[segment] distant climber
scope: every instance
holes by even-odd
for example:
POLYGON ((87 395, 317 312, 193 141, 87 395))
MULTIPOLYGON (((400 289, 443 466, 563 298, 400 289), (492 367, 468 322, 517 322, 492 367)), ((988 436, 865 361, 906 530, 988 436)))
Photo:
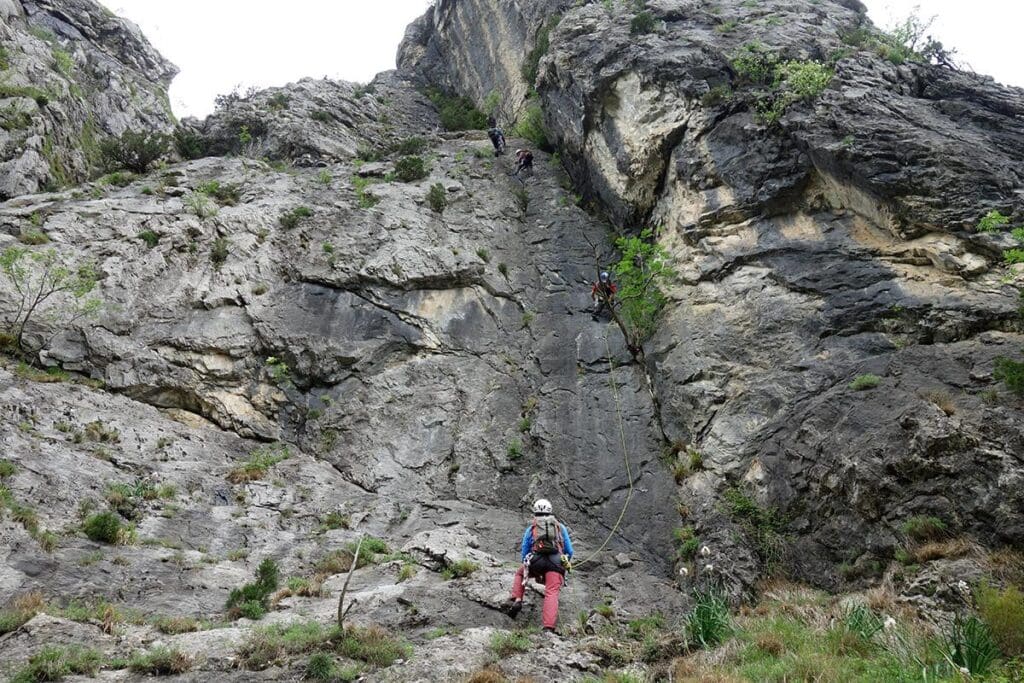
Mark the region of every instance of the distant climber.
POLYGON ((516 151, 517 166, 513 175, 517 176, 524 171, 528 171, 532 173, 533 169, 533 153, 526 149, 520 149, 516 151))
POLYGON ((500 128, 497 127, 497 123, 495 118, 492 116, 488 118, 488 135, 494 148, 494 152, 496 157, 504 153, 506 144, 504 135, 500 128))
POLYGON ((559 593, 565 581, 564 576, 571 567, 573 548, 567 529, 553 517, 551 503, 545 499, 538 499, 533 506, 534 519, 524 532, 521 545, 522 564, 517 570, 514 578, 511 595, 505 606, 505 613, 514 620, 521 610, 525 593, 525 582, 528 576, 546 587, 542 611, 542 623, 544 631, 555 633, 558 615, 559 593))
POLYGON ((606 307, 610 310, 613 304, 614 298, 617 292, 617 287, 611 279, 610 274, 606 271, 601 271, 597 282, 593 283, 591 293, 592 299, 594 303, 594 308, 592 311, 592 319, 597 322, 606 307))

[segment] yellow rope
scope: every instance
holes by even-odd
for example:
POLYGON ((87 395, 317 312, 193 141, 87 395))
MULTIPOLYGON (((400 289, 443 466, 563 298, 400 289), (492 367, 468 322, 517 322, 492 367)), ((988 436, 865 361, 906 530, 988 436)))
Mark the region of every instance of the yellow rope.
POLYGON ((581 566, 592 560, 604 550, 620 526, 626 512, 634 491, 633 481, 628 452, 621 406, 614 373, 615 369, 606 326, 604 335, 609 365, 609 376, 615 402, 621 443, 628 481, 628 492, 622 509, 615 523, 599 548, 579 562, 573 564, 573 568, 581 566))

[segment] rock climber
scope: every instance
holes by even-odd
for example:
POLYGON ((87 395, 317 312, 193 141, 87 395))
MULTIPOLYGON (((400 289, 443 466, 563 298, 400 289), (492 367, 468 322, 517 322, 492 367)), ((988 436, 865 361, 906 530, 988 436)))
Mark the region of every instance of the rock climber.
POLYGON ((594 304, 594 308, 592 312, 592 320, 597 321, 606 307, 610 310, 613 304, 613 300, 617 292, 617 287, 611 279, 610 274, 606 271, 601 271, 597 282, 593 283, 591 293, 594 304))
POLYGON ((545 499, 538 499, 533 506, 534 519, 524 532, 521 545, 521 555, 522 563, 515 573, 511 595, 505 606, 505 612, 514 620, 521 610, 525 593, 525 583, 527 576, 546 587, 542 610, 542 623, 544 631, 554 633, 557 622, 559 593, 565 581, 564 575, 571 567, 573 549, 567 528, 552 515, 552 503, 545 499))
POLYGON ((514 175, 518 176, 521 172, 526 171, 532 172, 533 168, 533 153, 526 149, 517 149, 516 154, 517 166, 514 175))
POLYGON ((504 153, 505 149, 505 138, 502 131, 497 127, 497 123, 495 118, 492 116, 488 118, 488 135, 492 143, 496 157, 504 153))

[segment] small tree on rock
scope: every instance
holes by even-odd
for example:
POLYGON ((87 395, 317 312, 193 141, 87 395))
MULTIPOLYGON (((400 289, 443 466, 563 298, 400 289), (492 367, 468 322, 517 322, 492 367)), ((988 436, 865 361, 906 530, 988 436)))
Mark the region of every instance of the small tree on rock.
POLYGON ((100 146, 100 152, 102 161, 107 170, 114 171, 121 169, 126 169, 139 174, 146 173, 152 164, 168 153, 171 143, 171 138, 165 134, 152 132, 137 133, 132 131, 127 131, 118 138, 113 138, 103 141, 100 146))
POLYGON ((615 322, 622 332, 628 349, 635 359, 642 355, 642 344, 654 331, 658 317, 666 302, 666 298, 660 287, 675 274, 670 265, 670 256, 664 248, 653 240, 653 231, 647 228, 638 235, 621 237, 616 240, 616 246, 621 254, 621 258, 614 268, 618 282, 618 292, 615 298, 617 304, 609 307, 615 322))
POLYGON ((7 314, 4 324, 4 342, 13 350, 23 350, 26 326, 44 310, 60 329, 68 327, 78 320, 97 311, 100 304, 99 300, 87 297, 95 287, 98 278, 92 264, 64 265, 55 250, 35 251, 20 247, 10 247, 0 253, 0 273, 9 284, 15 308, 13 315, 7 314))

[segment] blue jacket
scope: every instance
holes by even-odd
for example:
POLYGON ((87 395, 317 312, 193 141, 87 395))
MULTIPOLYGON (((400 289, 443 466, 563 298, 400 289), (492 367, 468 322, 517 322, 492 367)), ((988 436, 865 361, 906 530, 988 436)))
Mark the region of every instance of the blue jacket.
MULTIPOLYGON (((527 526, 524 533, 521 546, 521 560, 525 560, 527 555, 532 551, 533 541, 533 522, 527 526)), ((572 544, 568 534, 567 528, 563 524, 559 523, 561 531, 564 554, 568 555, 571 559, 574 553, 572 544)))

